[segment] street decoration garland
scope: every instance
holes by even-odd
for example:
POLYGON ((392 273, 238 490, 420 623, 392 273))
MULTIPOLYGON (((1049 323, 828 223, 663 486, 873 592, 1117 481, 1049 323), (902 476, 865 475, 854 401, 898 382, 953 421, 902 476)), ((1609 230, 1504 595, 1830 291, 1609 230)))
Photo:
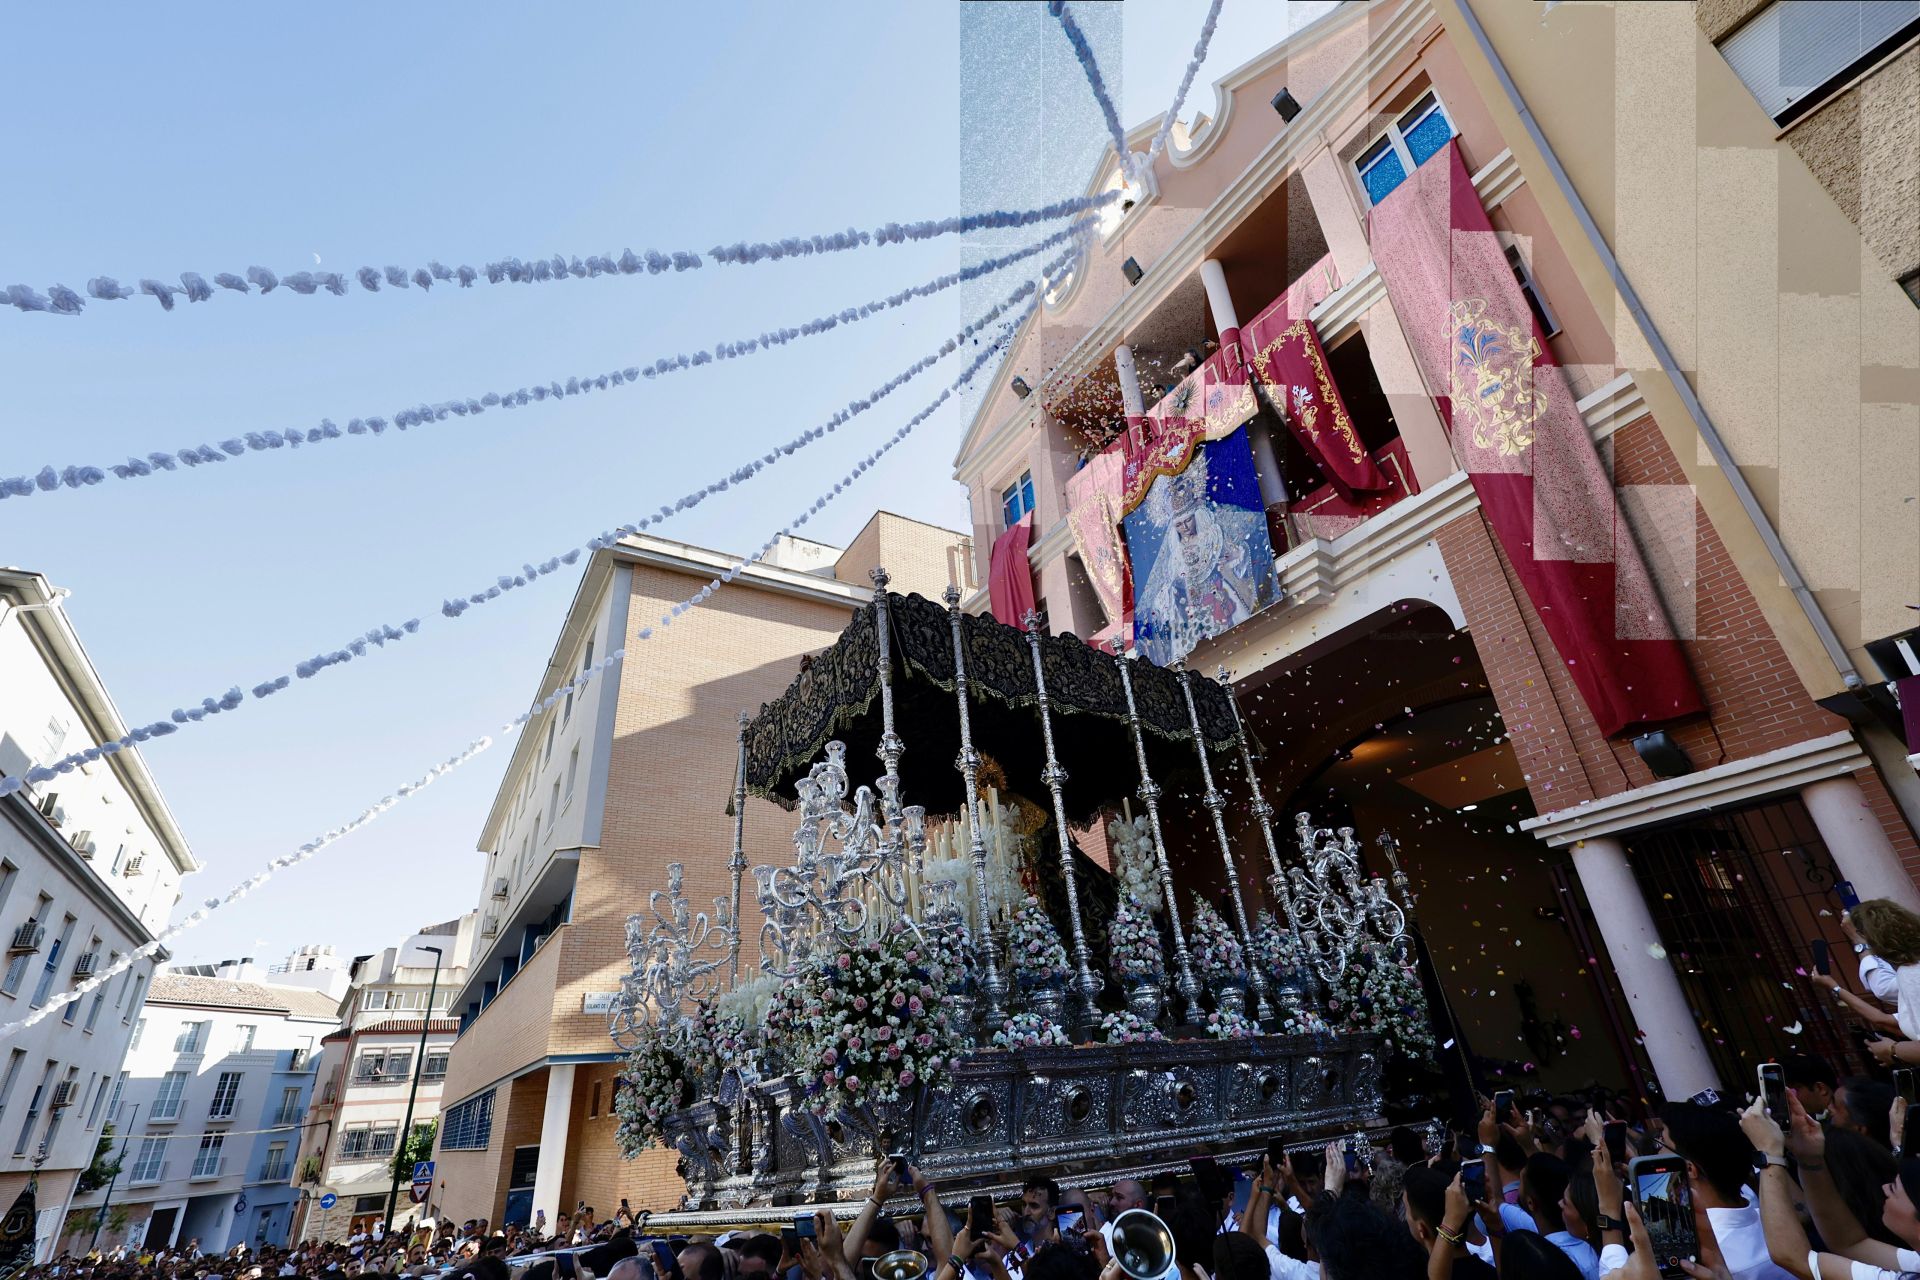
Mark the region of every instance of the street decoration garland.
POLYGON ((820 1116, 831 1116, 843 1109, 898 1103, 920 1089, 936 1089, 945 1083, 955 1057, 968 1047, 943 1011, 942 991, 950 980, 917 928, 898 921, 877 938, 855 941, 817 957, 779 991, 767 1011, 765 1028, 769 1042, 780 1046, 803 1091, 801 1104, 820 1116))
POLYGON ((1010 967, 1017 984, 1026 989, 1064 987, 1072 972, 1060 935, 1042 905, 1028 894, 1010 919, 1007 929, 1010 952, 1010 967))
POLYGON ((1164 114, 1160 125, 1148 149, 1145 163, 1150 165, 1165 147, 1182 105, 1205 58, 1223 6, 1223 0, 1212 0, 1204 20, 1195 48, 1185 69, 1172 103, 1164 114))
POLYGON ((615 1089, 616 1142, 623 1156, 630 1159, 649 1148, 666 1140, 665 1122, 668 1116, 684 1107, 692 1098, 696 1077, 687 1060, 674 1046, 673 1037, 656 1029, 643 1036, 623 1060, 622 1075, 615 1089))
MULTIPOLYGON (((725 359, 732 359, 851 323, 958 284, 990 275, 1066 241, 1074 247, 1042 271, 1049 278, 1064 268, 1092 228, 1084 220, 1013 253, 989 259, 881 299, 778 330, 693 353, 661 357, 646 367, 636 365, 480 395, 400 407, 391 416, 352 417, 342 427, 328 417, 312 428, 252 431, 211 443, 128 456, 125 462, 103 465, 44 466, 36 473, 0 477, 0 499, 91 487, 112 478, 131 480, 216 464, 258 453, 298 449, 345 438, 371 439, 454 418, 474 418, 494 408, 508 410, 538 402, 579 397, 725 359)), ((1019 300, 1015 296, 971 326, 948 345, 836 416, 838 426, 965 342, 1019 300)))
POLYGON ((991 211, 908 223, 888 223, 867 232, 857 229, 770 241, 725 243, 706 251, 624 251, 618 258, 603 254, 499 259, 477 268, 464 264, 453 268, 435 260, 419 268, 362 266, 352 273, 309 269, 283 274, 256 265, 243 274, 181 272, 177 283, 148 276, 132 287, 107 274, 88 279, 85 296, 63 284, 51 285, 45 294, 19 283, 0 291, 0 303, 24 312, 78 316, 89 300, 118 301, 139 295, 153 297, 166 312, 174 309, 176 296, 198 304, 225 292, 264 295, 281 288, 295 294, 345 296, 356 282, 367 293, 415 287, 427 293, 438 283, 467 289, 480 282, 522 284, 695 270, 708 264, 743 265, 931 239, 978 230, 1015 228, 1082 214, 1119 197, 1117 192, 1059 200, 1036 209, 991 211))
MULTIPOLYGON (((879 392, 789 443, 649 516, 597 536, 537 565, 526 563, 518 574, 499 576, 487 590, 442 603, 441 613, 450 618, 575 562, 584 551, 601 549, 756 475, 760 470, 823 436, 936 359, 929 357, 879 392)), ((700 603, 770 551, 780 538, 813 516, 968 383, 1011 338, 1035 306, 1035 284, 1028 280, 1009 299, 964 331, 968 338, 1016 302, 1024 302, 1017 318, 979 352, 960 377, 788 525, 751 556, 738 563, 661 618, 661 626, 700 603)), ((248 696, 236 685, 220 696, 175 708, 170 719, 135 727, 119 739, 91 746, 25 772, 0 778, 0 796, 37 784, 150 739, 173 734, 182 726, 240 708, 248 696)), ((338 649, 321 653, 297 665, 294 671, 251 686, 253 699, 266 698, 288 687, 296 676, 304 680, 417 631, 421 620, 415 617, 397 628, 384 623, 338 649)), ((961 342, 949 339, 940 355, 957 350, 961 342)), ((652 636, 651 626, 640 630, 642 639, 652 636)))
POLYGON ((1124 984, 1159 983, 1165 979, 1165 962, 1160 933, 1153 918, 1123 898, 1119 904, 1110 923, 1108 933, 1112 974, 1124 984))
POLYGON ((1137 177, 1136 162, 1126 142, 1126 132, 1120 123, 1115 104, 1108 90, 1089 41, 1062 0, 1049 0, 1049 11, 1058 21, 1078 60, 1101 113, 1115 151, 1116 160, 1123 178, 1132 183, 1137 177))
POLYGON ((1428 1017, 1426 999, 1417 973, 1410 963, 1379 942, 1362 948, 1332 985, 1328 1003, 1328 1019, 1336 1029, 1378 1032, 1391 1050, 1410 1055, 1433 1051, 1435 1043, 1428 1017))

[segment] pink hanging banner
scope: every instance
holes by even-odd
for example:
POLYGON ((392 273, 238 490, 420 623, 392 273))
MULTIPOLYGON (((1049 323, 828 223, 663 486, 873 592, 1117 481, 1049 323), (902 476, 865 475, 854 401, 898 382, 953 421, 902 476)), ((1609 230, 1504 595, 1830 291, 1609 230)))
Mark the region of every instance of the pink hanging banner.
POLYGON ((1124 448, 1117 442, 1092 458, 1066 482, 1067 516, 1076 549, 1109 623, 1118 623, 1131 612, 1131 586, 1129 560, 1119 531, 1122 517, 1122 490, 1126 456, 1124 448))
POLYGON ((1603 732, 1611 735, 1700 713, 1703 698, 1625 520, 1567 382, 1539 333, 1454 141, 1428 161, 1370 212, 1374 260, 1450 436, 1454 453, 1470 476, 1486 516, 1567 669, 1603 732))
POLYGON ((1032 513, 1028 513, 996 539, 991 549, 989 569, 989 601, 991 614, 1000 622, 1024 630, 1026 614, 1037 606, 1028 554, 1033 523, 1032 513))

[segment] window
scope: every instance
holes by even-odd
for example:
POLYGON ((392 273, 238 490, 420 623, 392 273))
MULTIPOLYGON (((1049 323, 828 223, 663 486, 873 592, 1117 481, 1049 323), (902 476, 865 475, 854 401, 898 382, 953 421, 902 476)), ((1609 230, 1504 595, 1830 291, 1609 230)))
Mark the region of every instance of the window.
MULTIPOLYGON (((84 1027, 86 1033, 93 1033, 99 1017, 104 1007, 107 994, 107 986, 103 984, 95 990, 84 1027)), ((110 953, 108 960, 109 967, 118 960, 117 953, 110 953)))
POLYGON ((110 866, 110 874, 117 875, 120 871, 124 861, 127 847, 123 842, 118 845, 110 866))
POLYGON ((1505 250, 1505 255, 1537 324, 1544 335, 1551 336, 1559 332, 1558 324, 1546 303, 1517 244, 1509 244, 1505 250))
POLYGON ((70 1067, 56 1092, 68 1099, 66 1105, 50 1105, 50 1113, 46 1130, 42 1142, 42 1148, 51 1151, 77 1089, 78 1067, 70 1067))
POLYGON ((600 1115, 603 1093, 603 1082, 595 1080, 592 1086, 589 1111, 589 1118, 596 1118, 600 1115))
POLYGON ((551 787, 549 833, 557 822, 560 811, 561 789, 561 782, 556 778, 551 787))
POLYGON ((121 1071, 114 1081, 108 1103, 107 1110, 109 1119, 117 1117, 120 1108, 123 1091, 129 1077, 129 1072, 121 1071))
MULTIPOLYGON (((94 1098, 86 1128, 90 1131, 97 1129, 105 1111, 110 1089, 108 1078, 100 1077, 94 1090, 94 1098)), ((117 1091, 117 1084, 111 1087, 117 1091)))
POLYGON ((252 1051, 257 1033, 258 1028, 257 1024, 237 1024, 236 1029, 234 1053, 248 1053, 252 1051))
POLYGON ((545 741, 542 764, 550 762, 554 745, 555 733, 559 722, 550 719, 545 741))
MULTIPOLYGON (((34 952, 21 952, 10 959, 4 977, 0 979, 0 991, 16 997, 27 972, 34 952)), ((44 919, 50 911, 52 900, 44 893, 37 896, 36 908, 24 923, 33 925, 44 919)))
POLYGON ((301 1102, 301 1089, 297 1086, 283 1087, 279 1108, 274 1119, 275 1126, 291 1125, 298 1122, 304 1109, 301 1102))
POLYGON ((447 1073, 450 1053, 447 1049, 429 1049, 423 1060, 421 1077, 423 1081, 432 1081, 443 1080, 447 1073))
POLYGON ((290 1171, 287 1159, 287 1144, 283 1142, 270 1144, 267 1150, 266 1159, 260 1173, 260 1181, 277 1182, 284 1181, 288 1178, 290 1171))
POLYGON ((5 907, 11 895, 17 876, 17 867, 9 861, 0 861, 0 914, 4 913, 5 907))
POLYGON ((134 1031, 129 1046, 129 1052, 139 1049, 147 1023, 146 1018, 141 1018, 135 1024, 134 1031))
POLYGON ((342 1129, 338 1155, 342 1160, 368 1160, 390 1158, 394 1151, 398 1123, 391 1121, 374 1124, 361 1124, 342 1129))
POLYGON ((1920 29, 1920 0, 1774 0, 1719 45, 1729 65, 1775 123, 1783 125, 1807 113, 1825 97, 1827 91, 1847 83, 1920 29))
POLYGON ((579 746, 575 745, 571 751, 566 776, 566 793, 569 797, 573 794, 579 762, 579 746))
POLYGON ((127 1011, 123 1016, 123 1023, 130 1020, 134 1012, 141 1008, 145 985, 147 980, 144 975, 134 980, 132 995, 127 1011))
POLYGON ((208 1112, 209 1118, 216 1119, 224 1119, 231 1118, 235 1109, 243 1073, 237 1071, 221 1072, 208 1112))
POLYGON ((352 1082, 359 1084, 384 1084, 405 1082, 409 1078, 412 1064, 412 1049, 382 1050, 363 1051, 357 1060, 352 1082))
POLYGON ((177 1119, 181 1109, 183 1092, 189 1074, 182 1071, 170 1071, 163 1076, 149 1118, 155 1121, 177 1119))
POLYGON ((201 1137, 191 1174, 192 1178, 210 1178, 219 1176, 221 1169, 224 1134, 206 1134, 201 1137))
MULTIPOLYGON (((62 930, 47 952, 46 959, 30 1005, 37 1008, 46 1002, 56 975, 60 959, 70 940, 76 919, 68 914, 63 919, 62 930)), ((70 1003, 66 1008, 73 1008, 70 1003)))
POLYGON ((1442 149, 1456 132, 1436 95, 1431 90, 1419 99, 1362 152, 1354 164, 1369 204, 1377 204, 1402 183, 1412 171, 1442 149))
POLYGON ((1002 494, 1004 525, 1010 529, 1034 509, 1034 492, 1031 471, 1023 473, 1017 482, 1005 489, 1002 494))
POLYGON ((13 1049, 10 1054, 4 1076, 0 1076, 0 1114, 4 1113, 5 1108, 16 1084, 26 1056, 26 1051, 21 1049, 13 1049))
POLYGON ((176 1038, 173 1050, 177 1053, 197 1053, 202 1051, 205 1045, 208 1023, 204 1022, 184 1023, 176 1038))
POLYGON ((167 1137, 143 1137, 131 1174, 131 1182, 136 1183, 154 1182, 161 1180, 167 1137))
POLYGON ((35 1087, 30 1097, 14 1151, 15 1156, 24 1155, 29 1145, 32 1129, 47 1095, 57 1064, 54 1060, 47 1060, 40 1082, 35 1087))
POLYGON ((489 1090, 446 1111, 439 1142, 442 1150, 486 1150, 490 1143, 495 1091, 489 1090))
POLYGON ((355 1215, 379 1214, 384 1212, 386 1203, 386 1197, 381 1195, 357 1196, 353 1211, 355 1215))

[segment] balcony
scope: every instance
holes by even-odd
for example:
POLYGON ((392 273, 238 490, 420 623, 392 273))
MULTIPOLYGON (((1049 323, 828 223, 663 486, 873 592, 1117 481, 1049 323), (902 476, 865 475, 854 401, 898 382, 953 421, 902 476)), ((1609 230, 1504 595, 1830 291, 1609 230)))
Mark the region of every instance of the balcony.
POLYGON ((157 1100, 147 1118, 149 1122, 155 1123, 176 1121, 180 1116, 183 1106, 183 1099, 179 1097, 157 1100))
POLYGON ((230 1123, 235 1119, 239 1110, 237 1097, 223 1101, 217 1101, 210 1105, 207 1117, 208 1123, 230 1123))
POLYGON ((290 1161, 283 1158, 278 1160, 270 1160, 263 1164, 259 1171, 257 1181, 265 1183, 284 1183, 289 1180, 292 1167, 290 1161))
POLYGON ((305 1107, 283 1107, 276 1115, 272 1123, 273 1127, 284 1127, 298 1124, 305 1114, 305 1107))
POLYGON ((407 1084, 412 1080, 412 1070, 410 1066, 403 1071, 388 1071, 356 1072, 351 1078, 350 1083, 355 1086, 367 1086, 371 1087, 407 1084))
POLYGON ((361 1132, 349 1132, 342 1135, 337 1154, 338 1159, 345 1161, 389 1160, 395 1149, 395 1134, 391 1132, 372 1134, 361 1132))
POLYGON ((211 1157, 202 1156, 195 1159, 189 1176, 191 1180, 209 1180, 218 1178, 222 1175, 224 1164, 223 1156, 215 1155, 211 1157))
POLYGON ((148 1166, 135 1166, 130 1176, 130 1185, 148 1185, 166 1181, 168 1164, 162 1162, 148 1166))

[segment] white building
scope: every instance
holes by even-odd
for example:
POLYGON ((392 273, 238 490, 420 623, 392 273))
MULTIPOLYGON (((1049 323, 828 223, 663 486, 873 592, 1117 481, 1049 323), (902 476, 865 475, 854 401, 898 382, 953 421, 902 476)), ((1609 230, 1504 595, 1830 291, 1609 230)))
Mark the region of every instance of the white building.
MULTIPOLYGON (((459 1025, 448 1011, 469 970, 477 931, 477 910, 458 918, 424 928, 399 945, 352 962, 352 986, 342 1004, 341 1028, 322 1046, 318 1090, 300 1148, 298 1179, 307 1196, 295 1237, 339 1240, 385 1216, 392 1185, 392 1165, 418 1066, 418 1087, 411 1113, 414 1133, 432 1127, 438 1118, 449 1053, 459 1025), (321 1209, 317 1201, 329 1191, 337 1198, 330 1209, 321 1209), (431 948, 440 950, 437 978, 431 948)), ((393 1206, 396 1224, 419 1214, 403 1184, 393 1206)))
POLYGON ((318 1043, 336 1026, 338 1000, 324 991, 162 971, 155 976, 108 1109, 119 1133, 122 1170, 113 1186, 78 1196, 68 1223, 71 1245, 84 1250, 107 1205, 101 1247, 130 1242, 154 1246, 183 1244, 197 1238, 203 1251, 218 1252, 244 1242, 249 1248, 286 1243, 298 1193, 292 1185, 294 1161, 312 1087, 318 1043))
MULTIPOLYGON (((139 751, 132 748, 0 798, 0 980, 0 1024, 16 1022, 154 938, 178 901, 180 879, 198 867, 139 751)), ((38 1196, 40 1250, 45 1257, 80 1173, 93 1161, 111 1083, 120 1067, 155 962, 147 960, 0 1044, 0 1205, 12 1204, 44 1150, 38 1196)), ((121 737, 128 731, 60 605, 62 595, 37 573, 0 567, 0 775, 18 777, 80 749, 121 737)))

